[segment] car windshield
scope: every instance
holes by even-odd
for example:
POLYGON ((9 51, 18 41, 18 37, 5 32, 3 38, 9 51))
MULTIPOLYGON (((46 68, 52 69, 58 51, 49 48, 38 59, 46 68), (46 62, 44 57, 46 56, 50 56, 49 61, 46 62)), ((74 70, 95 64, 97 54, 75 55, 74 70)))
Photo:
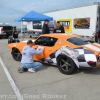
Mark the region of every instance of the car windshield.
POLYGON ((67 41, 75 45, 84 45, 89 44, 88 40, 84 38, 80 37, 82 36, 76 36, 78 37, 74 37, 67 39, 67 41))

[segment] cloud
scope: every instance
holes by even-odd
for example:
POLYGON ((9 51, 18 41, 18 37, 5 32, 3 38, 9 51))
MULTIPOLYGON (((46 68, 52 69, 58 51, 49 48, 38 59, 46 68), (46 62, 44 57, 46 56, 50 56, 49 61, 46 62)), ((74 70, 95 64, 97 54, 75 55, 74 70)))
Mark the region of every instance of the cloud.
POLYGON ((14 1, 10 0, 10 3, 9 0, 0 0, 0 23, 8 23, 12 25, 17 25, 18 26, 21 24, 19 23, 14 22, 15 18, 16 18, 25 13, 27 13, 22 10, 18 9, 18 7, 17 6, 14 6, 14 4, 17 5, 15 3, 13 4, 11 3, 14 1))
POLYGON ((21 15, 24 15, 22 14, 27 13, 21 10, 13 9, 9 7, 9 9, 5 8, 1 11, 0 12, 1 13, 0 16, 0 23, 8 23, 12 25, 17 25, 18 27, 20 23, 18 23, 14 22, 15 19, 21 15))
POLYGON ((63 8, 68 8, 80 5, 86 4, 88 3, 99 2, 100 0, 86 0, 88 1, 84 0, 0 0, 0 22, 8 22, 15 25, 17 23, 13 21, 15 20, 14 19, 32 10, 39 12, 46 12, 54 10, 65 9, 63 8))
POLYGON ((21 9, 26 12, 27 12, 31 10, 37 11, 40 12, 44 12, 52 10, 60 9, 67 8, 80 5, 84 4, 91 3, 99 1, 100 0, 86 0, 88 1, 84 0, 83 1, 79 0, 73 0, 75 1, 71 0, 32 0, 32 2, 28 3, 30 4, 24 5, 21 9))
MULTIPOLYGON (((39 0, 36 2, 34 2, 34 0, 33 1, 32 3, 27 5, 27 6, 22 7, 23 12, 24 11, 28 11, 32 10, 40 12, 43 12, 57 8, 61 8, 66 1, 66 0, 39 0)), ((67 2, 71 1, 69 0, 67 0, 67 2)))

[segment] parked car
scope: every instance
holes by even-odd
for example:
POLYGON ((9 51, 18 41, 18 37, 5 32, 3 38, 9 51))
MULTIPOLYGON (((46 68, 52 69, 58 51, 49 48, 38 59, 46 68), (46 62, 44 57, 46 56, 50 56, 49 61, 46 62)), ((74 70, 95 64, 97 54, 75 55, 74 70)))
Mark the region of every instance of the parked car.
POLYGON ((20 33, 21 33, 22 30, 22 33, 27 33, 27 30, 24 29, 20 30, 22 29, 18 29, 17 32, 20 33))
MULTIPOLYGON (((61 73, 66 74, 71 74, 77 70, 77 68, 95 68, 100 67, 100 44, 96 43, 91 43, 87 40, 81 37, 81 35, 75 34, 44 34, 46 35, 41 35, 35 40, 33 40, 35 44, 33 47, 34 48, 36 46, 43 46, 44 48, 44 50, 42 54, 36 55, 34 56, 34 60, 36 61, 40 61, 44 63, 47 63, 52 65, 56 65, 61 73)), ((27 45, 27 40, 25 41, 21 41, 17 43, 10 43, 8 44, 8 48, 10 49, 12 56, 16 61, 20 61, 22 56, 21 54, 23 47, 27 45)))
POLYGON ((7 24, 1 24, 0 27, 0 38, 4 37, 8 37, 7 38, 12 35, 13 35, 17 37, 18 37, 18 32, 17 34, 16 26, 11 26, 7 24))

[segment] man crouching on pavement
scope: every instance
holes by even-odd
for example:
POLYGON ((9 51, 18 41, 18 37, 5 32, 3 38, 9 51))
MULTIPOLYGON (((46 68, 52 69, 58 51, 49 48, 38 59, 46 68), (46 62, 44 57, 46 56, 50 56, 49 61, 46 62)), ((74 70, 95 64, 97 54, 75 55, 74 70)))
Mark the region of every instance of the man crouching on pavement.
POLYGON ((28 71, 33 73, 37 71, 36 70, 42 66, 43 65, 39 62, 34 62, 33 56, 37 54, 41 54, 43 52, 44 48, 45 47, 32 48, 32 47, 34 44, 32 40, 28 40, 27 42, 27 46, 24 47, 22 51, 22 60, 21 58, 22 69, 21 67, 19 71, 20 73, 25 72, 25 69, 29 70, 28 71))

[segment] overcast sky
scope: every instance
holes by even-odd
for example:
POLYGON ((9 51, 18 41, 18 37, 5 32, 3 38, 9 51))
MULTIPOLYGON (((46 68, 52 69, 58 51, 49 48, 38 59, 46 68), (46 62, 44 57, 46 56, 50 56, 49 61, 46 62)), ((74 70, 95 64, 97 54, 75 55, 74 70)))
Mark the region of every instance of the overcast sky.
POLYGON ((96 2, 100 2, 100 0, 0 0, 0 23, 8 23, 12 25, 16 25, 20 27, 20 22, 14 22, 14 18, 15 19, 18 17, 23 15, 32 10, 35 11, 42 13, 42 12, 46 12, 52 10, 67 8, 76 6, 85 4, 90 3, 96 2))

